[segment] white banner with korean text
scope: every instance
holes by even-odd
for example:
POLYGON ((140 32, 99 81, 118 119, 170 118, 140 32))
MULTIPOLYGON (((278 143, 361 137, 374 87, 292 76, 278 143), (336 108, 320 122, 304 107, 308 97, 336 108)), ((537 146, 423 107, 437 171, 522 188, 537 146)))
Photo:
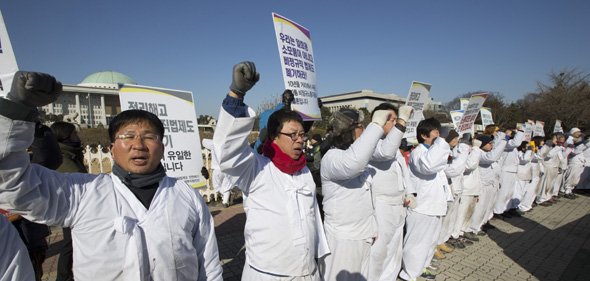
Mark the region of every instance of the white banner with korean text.
POLYGON ((470 99, 468 98, 461 98, 460 101, 460 110, 466 110, 470 99))
POLYGON ((6 26, 0 10, 0 97, 6 97, 12 85, 12 81, 15 73, 18 69, 17 63, 8 34, 6 26))
POLYGON ((423 113, 425 105, 428 100, 429 93, 431 88, 431 84, 413 81, 406 101, 406 105, 410 106, 414 109, 412 114, 409 119, 406 123, 406 131, 404 136, 409 144, 417 144, 416 129, 419 122, 424 119, 423 113))
POLYGON ((321 112, 317 102, 318 98, 317 89, 316 70, 309 30, 293 21, 274 13, 272 13, 284 81, 285 88, 293 91, 294 99, 291 105, 292 109, 300 114, 303 120, 321 120, 321 112))
POLYGON ((492 116, 491 108, 483 107, 480 110, 482 124, 484 131, 486 127, 494 124, 492 116))
POLYGON ((535 123, 530 120, 526 122, 525 121, 524 132, 524 140, 526 141, 530 141, 532 140, 532 136, 535 125, 535 123))
POLYGON ((138 109, 147 111, 157 115, 164 125, 165 133, 163 140, 165 150, 162 162, 168 176, 175 177, 184 181, 195 188, 206 187, 207 180, 200 174, 203 163, 200 138, 198 131, 196 114, 193 101, 193 94, 190 92, 136 85, 122 84, 119 90, 119 94, 122 110, 138 109))
POLYGON ((461 120, 464 113, 464 110, 453 110, 455 111, 450 111, 451 118, 454 126, 455 131, 456 130, 460 121, 461 120))
POLYGON ((563 133, 564 131, 563 132, 562 121, 560 120, 556 120, 554 127, 554 129, 553 133, 563 133))
POLYGON ((536 121, 536 122, 533 133, 533 137, 540 136, 544 137, 545 136, 544 129, 544 122, 540 121, 536 121))
POLYGON ((472 95, 470 99, 466 109, 456 129, 457 133, 461 136, 465 133, 469 133, 474 134, 474 129, 473 129, 475 121, 480 111, 480 109, 483 105, 488 95, 487 93, 478 94, 472 95))

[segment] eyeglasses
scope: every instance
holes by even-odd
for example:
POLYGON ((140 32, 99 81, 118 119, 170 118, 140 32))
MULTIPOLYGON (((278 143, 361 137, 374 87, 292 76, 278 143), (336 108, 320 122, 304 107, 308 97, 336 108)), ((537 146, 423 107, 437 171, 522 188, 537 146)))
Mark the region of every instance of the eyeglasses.
POLYGON ((278 132, 283 135, 288 136, 293 140, 291 141, 297 141, 300 136, 304 141, 307 139, 307 134, 303 133, 297 134, 299 133, 288 133, 278 132))
POLYGON ((160 136, 156 134, 150 133, 141 135, 131 134, 125 134, 119 135, 115 138, 121 140, 125 143, 130 143, 134 141, 137 137, 140 137, 143 141, 147 142, 154 143, 158 142, 160 140, 160 136))

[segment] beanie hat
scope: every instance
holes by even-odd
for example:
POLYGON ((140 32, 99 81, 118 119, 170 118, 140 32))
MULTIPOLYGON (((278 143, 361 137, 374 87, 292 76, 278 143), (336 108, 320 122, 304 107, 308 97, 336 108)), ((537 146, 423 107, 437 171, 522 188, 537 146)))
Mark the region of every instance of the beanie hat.
POLYGON ((576 127, 577 128, 573 128, 570 130, 570 134, 574 134, 574 133, 582 131, 580 129, 576 127))
POLYGON ((321 136, 318 134, 314 134, 311 139, 316 140, 318 142, 322 141, 321 140, 321 136))
POLYGON ((492 138, 490 136, 486 135, 482 135, 475 138, 480 141, 481 141, 481 143, 480 147, 483 147, 489 143, 492 142, 492 138))
POLYGON ((344 108, 333 114, 330 118, 329 123, 333 128, 336 135, 339 135, 350 126, 355 123, 362 122, 364 118, 364 116, 358 112, 352 109, 348 108, 344 108))
POLYGON ((445 139, 447 143, 451 142, 453 139, 458 137, 459 136, 457 132, 455 130, 451 130, 448 135, 445 139))

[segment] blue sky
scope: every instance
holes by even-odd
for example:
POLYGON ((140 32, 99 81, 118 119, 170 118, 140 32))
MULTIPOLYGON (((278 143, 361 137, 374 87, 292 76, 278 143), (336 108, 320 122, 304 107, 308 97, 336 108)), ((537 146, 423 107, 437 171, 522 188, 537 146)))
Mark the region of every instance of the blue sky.
POLYGON ((310 29, 316 66, 318 96, 367 89, 380 93, 394 93, 405 98, 413 80, 432 83, 430 97, 445 102, 467 92, 482 90, 501 92, 510 102, 536 90, 538 81, 545 82, 548 73, 566 68, 590 72, 590 1, 581 0, 561 1, 244 1, 134 1, 72 1, 10 0, 0 2, 0 6, 20 69, 50 73, 66 84, 77 84, 94 72, 108 70, 120 72, 132 78, 139 84, 195 92, 197 99, 197 114, 218 115, 219 106, 228 89, 233 65, 244 60, 254 61, 262 79, 246 96, 246 103, 255 108, 265 98, 282 93, 284 86, 271 12, 276 12, 310 29))

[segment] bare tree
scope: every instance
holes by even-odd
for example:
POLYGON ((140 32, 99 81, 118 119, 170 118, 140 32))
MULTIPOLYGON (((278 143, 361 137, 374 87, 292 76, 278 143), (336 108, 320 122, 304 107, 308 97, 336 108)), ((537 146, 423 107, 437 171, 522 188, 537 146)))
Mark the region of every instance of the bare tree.
POLYGON ((523 99, 518 101, 522 105, 524 114, 527 118, 544 121, 546 123, 545 128, 546 133, 553 132, 553 128, 556 119, 562 120, 563 126, 567 129, 577 127, 584 131, 590 129, 590 91, 589 81, 590 75, 582 71, 565 69, 557 73, 553 71, 549 76, 549 84, 538 82, 538 89, 536 93, 528 93, 523 99))

